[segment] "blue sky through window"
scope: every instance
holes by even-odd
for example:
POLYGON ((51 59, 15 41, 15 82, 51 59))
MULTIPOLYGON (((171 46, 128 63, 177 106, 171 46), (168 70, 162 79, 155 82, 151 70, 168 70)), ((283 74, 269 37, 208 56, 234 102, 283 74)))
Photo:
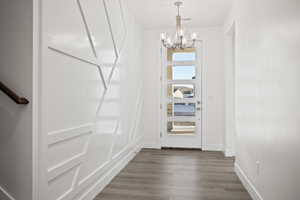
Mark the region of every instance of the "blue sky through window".
POLYGON ((173 80, 188 80, 195 79, 195 66, 174 66, 173 69, 173 80))
POLYGON ((173 56, 173 61, 195 61, 196 59, 196 53, 194 52, 190 52, 186 53, 174 53, 173 56))

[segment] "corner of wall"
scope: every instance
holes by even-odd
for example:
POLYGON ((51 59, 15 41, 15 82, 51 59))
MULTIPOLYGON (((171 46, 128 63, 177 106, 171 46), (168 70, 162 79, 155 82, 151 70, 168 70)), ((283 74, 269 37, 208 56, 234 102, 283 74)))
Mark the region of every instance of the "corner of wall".
POLYGON ((234 157, 235 155, 235 151, 232 149, 226 149, 222 152, 224 152, 225 157, 234 157))
POLYGON ((237 175, 248 192, 252 198, 254 200, 264 200, 258 191, 255 187, 254 185, 247 176, 246 174, 239 165, 238 163, 235 163, 235 167, 234 168, 237 175))
POLYGON ((114 177, 118 175, 123 168, 138 154, 142 148, 141 142, 141 138, 139 138, 129 147, 126 155, 122 156, 121 154, 115 158, 111 165, 111 169, 106 172, 102 177, 102 178, 98 180, 95 184, 90 187, 88 191, 83 194, 79 199, 93 200, 108 184, 112 181, 114 177))

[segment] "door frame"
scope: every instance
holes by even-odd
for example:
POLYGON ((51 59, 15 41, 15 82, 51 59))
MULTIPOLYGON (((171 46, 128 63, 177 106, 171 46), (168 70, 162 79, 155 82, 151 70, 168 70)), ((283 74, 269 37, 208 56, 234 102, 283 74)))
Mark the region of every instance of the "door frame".
POLYGON ((32 200, 39 200, 40 190, 40 148, 40 143, 41 139, 40 130, 40 89, 39 85, 40 81, 41 52, 41 0, 33 0, 32 9, 33 14, 32 19, 32 78, 32 135, 32 184, 31 182, 32 190, 32 200))
MULTIPOLYGON (((205 50, 205 40, 199 38, 196 42, 201 43, 200 47, 195 47, 197 51, 197 57, 202 59, 198 59, 197 63, 199 67, 198 72, 200 75, 200 79, 202 80, 199 80, 201 93, 200 97, 201 105, 200 122, 199 122, 201 142, 201 150, 205 149, 207 128, 207 90, 206 91, 207 85, 206 72, 205 55, 206 57, 205 50)), ((163 83, 164 79, 163 78, 164 73, 163 72, 163 67, 165 67, 165 62, 163 56, 163 50, 164 48, 161 43, 160 50, 160 71, 159 78, 160 82, 159 87, 160 91, 159 104, 159 110, 160 108, 159 114, 160 114, 159 118, 158 127, 159 133, 158 131, 159 137, 159 149, 163 148, 162 140, 163 138, 163 130, 165 127, 165 113, 163 109, 163 103, 165 103, 165 99, 163 91, 165 89, 163 83)))

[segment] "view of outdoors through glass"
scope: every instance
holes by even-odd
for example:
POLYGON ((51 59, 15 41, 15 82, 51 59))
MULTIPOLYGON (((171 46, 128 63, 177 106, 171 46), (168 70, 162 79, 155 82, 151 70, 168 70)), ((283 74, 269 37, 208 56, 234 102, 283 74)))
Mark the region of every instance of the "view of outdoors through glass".
POLYGON ((195 66, 173 66, 173 70, 171 71, 173 71, 172 78, 174 80, 192 80, 196 78, 196 75, 195 66))
POLYGON ((180 99, 189 98, 194 98, 194 84, 169 84, 168 89, 168 93, 170 98, 171 97, 180 99))
POLYGON ((197 78, 196 75, 196 68, 195 63, 196 57, 196 53, 193 49, 181 50, 175 50, 169 49, 168 54, 168 59, 169 63, 167 67, 167 80, 170 81, 167 88, 168 92, 169 103, 167 105, 167 116, 175 118, 167 122, 167 130, 168 134, 194 134, 196 127, 196 122, 192 121, 186 120, 187 117, 196 117, 196 103, 192 102, 187 102, 185 101, 195 99, 195 85, 193 81, 197 78), (184 120, 176 120, 183 117, 185 117, 184 120), (176 100, 181 100, 178 102, 174 101, 176 100))

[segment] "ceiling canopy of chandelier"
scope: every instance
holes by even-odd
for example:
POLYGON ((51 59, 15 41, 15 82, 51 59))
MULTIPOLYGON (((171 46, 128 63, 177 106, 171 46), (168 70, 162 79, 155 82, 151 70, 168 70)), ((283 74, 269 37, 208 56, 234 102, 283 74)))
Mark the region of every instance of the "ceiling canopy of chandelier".
POLYGON ((176 31, 174 37, 170 37, 169 34, 165 33, 161 33, 161 40, 164 47, 168 48, 177 49, 194 48, 197 38, 197 34, 195 33, 190 34, 192 35, 187 36, 187 34, 185 34, 185 32, 182 27, 182 18, 180 15, 180 6, 184 5, 183 4, 183 2, 175 2, 175 5, 177 8, 178 13, 176 17, 176 31))

